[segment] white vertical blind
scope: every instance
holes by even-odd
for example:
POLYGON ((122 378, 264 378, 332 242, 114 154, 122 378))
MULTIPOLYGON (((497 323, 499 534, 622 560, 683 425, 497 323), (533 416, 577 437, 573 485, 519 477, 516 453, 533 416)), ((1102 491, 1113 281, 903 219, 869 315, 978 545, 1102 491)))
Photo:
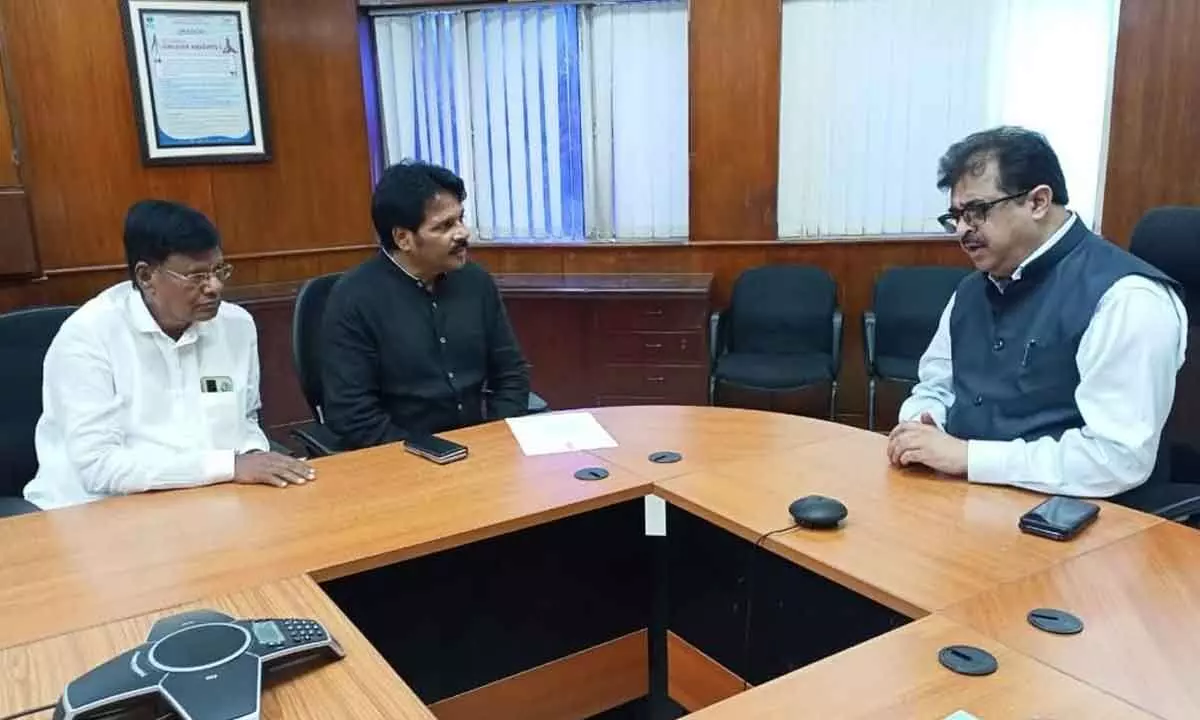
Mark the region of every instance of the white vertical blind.
POLYGON ((416 158, 450 167, 465 178, 469 193, 467 212, 483 238, 512 240, 643 239, 687 236, 687 77, 686 6, 681 0, 592 7, 571 5, 475 10, 432 10, 381 15, 374 19, 387 162, 416 158))
POLYGON ((1094 221, 1108 113, 1108 94, 1118 0, 784 0, 781 108, 779 230, 781 236, 866 235, 941 231, 934 219, 947 207, 947 198, 935 186, 937 160, 951 143, 974 131, 1001 124, 1021 124, 1046 134, 1063 164, 1073 207, 1089 225, 1094 221))
POLYGON ((688 101, 687 10, 682 1, 595 6, 589 14, 590 22, 585 34, 591 39, 592 112, 595 124, 596 206, 595 230, 598 236, 631 239, 686 237, 688 214, 688 101))

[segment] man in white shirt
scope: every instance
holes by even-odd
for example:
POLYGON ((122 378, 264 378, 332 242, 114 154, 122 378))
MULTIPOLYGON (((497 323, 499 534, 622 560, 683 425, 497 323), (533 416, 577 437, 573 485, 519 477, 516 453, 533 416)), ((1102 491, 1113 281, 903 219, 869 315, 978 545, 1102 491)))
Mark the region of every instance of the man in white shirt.
POLYGON ((310 481, 316 476, 306 463, 272 452, 259 424, 259 368, 256 331, 252 318, 239 306, 221 302, 222 284, 230 278, 231 267, 223 262, 218 231, 203 214, 177 203, 151 200, 136 203, 127 215, 124 233, 126 256, 132 279, 109 288, 82 306, 65 322, 49 348, 44 364, 43 411, 34 435, 40 470, 23 491, 27 500, 46 510, 92 501, 108 496, 233 481, 284 486, 310 481))
POLYGON ((1004 127, 977 133, 952 146, 940 162, 938 187, 951 192, 951 209, 938 220, 955 234, 978 271, 963 280, 943 313, 936 334, 919 364, 919 382, 903 406, 887 447, 890 461, 901 466, 917 464, 976 483, 1010 485, 1046 493, 1086 497, 1113 497, 1142 485, 1155 469, 1160 437, 1173 401, 1176 375, 1184 359, 1188 322, 1174 281, 1162 272, 1094 234, 1069 209, 1064 177, 1055 153, 1042 135, 1020 128, 1004 127))

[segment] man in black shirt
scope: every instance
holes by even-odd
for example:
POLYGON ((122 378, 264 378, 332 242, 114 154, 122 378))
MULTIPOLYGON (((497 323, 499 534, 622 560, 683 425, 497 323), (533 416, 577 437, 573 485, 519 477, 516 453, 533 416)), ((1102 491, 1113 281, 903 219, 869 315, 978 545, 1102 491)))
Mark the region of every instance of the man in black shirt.
POLYGON ((516 341, 496 285, 487 271, 465 259, 470 232, 464 223, 464 181, 446 168, 407 162, 387 168, 374 192, 371 216, 382 243, 381 253, 345 274, 332 290, 321 327, 325 423, 350 447, 366 447, 405 439, 411 435, 439 432, 525 413, 528 403, 529 383, 527 367, 516 341))

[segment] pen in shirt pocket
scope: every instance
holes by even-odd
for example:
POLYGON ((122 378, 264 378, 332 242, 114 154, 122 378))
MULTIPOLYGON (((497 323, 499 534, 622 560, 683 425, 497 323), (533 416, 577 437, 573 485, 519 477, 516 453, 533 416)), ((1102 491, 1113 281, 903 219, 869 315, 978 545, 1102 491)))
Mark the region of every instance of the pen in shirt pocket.
POLYGON ((1032 354, 1037 344, 1037 339, 1031 339, 1026 343, 1021 363, 1021 367, 1027 367, 1029 366, 1032 354))

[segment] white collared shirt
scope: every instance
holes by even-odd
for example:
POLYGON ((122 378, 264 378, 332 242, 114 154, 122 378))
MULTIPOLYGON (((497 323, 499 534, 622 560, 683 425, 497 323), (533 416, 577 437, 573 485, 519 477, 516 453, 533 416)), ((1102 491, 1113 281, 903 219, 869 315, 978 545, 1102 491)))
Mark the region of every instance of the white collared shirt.
MULTIPOLYGON (((1076 362, 1080 379, 1074 398, 1084 420, 1084 428, 1066 430, 1058 440, 1046 437, 1035 440, 991 441, 968 441, 968 480, 979 483, 1016 486, 1044 493, 1088 497, 1110 497, 1143 484, 1155 467, 1161 433, 1173 404, 1176 376, 1186 353, 1188 321, 1184 305, 1173 290, 1147 277, 1132 275, 1117 280, 1102 296, 1077 349, 1076 362)), ((923 412, 929 412, 939 427, 944 427, 954 396, 949 322, 954 302, 952 295, 943 312, 936 332, 918 367, 919 382, 899 411, 900 422, 918 420, 923 412)), ((1019 279, 1022 269, 1060 240, 1077 220, 1073 214, 1064 225, 1013 272, 1013 280, 1019 279)))
POLYGON ((162 331, 131 282, 115 285, 85 304, 66 321, 51 344, 44 362, 43 411, 34 435, 40 470, 24 491, 26 499, 44 509, 63 507, 119 494, 211 484, 233 479, 235 455, 251 450, 267 450, 270 446, 258 423, 259 397, 259 365, 255 324, 247 311, 233 304, 223 303, 214 319, 189 327, 176 342, 162 331))

